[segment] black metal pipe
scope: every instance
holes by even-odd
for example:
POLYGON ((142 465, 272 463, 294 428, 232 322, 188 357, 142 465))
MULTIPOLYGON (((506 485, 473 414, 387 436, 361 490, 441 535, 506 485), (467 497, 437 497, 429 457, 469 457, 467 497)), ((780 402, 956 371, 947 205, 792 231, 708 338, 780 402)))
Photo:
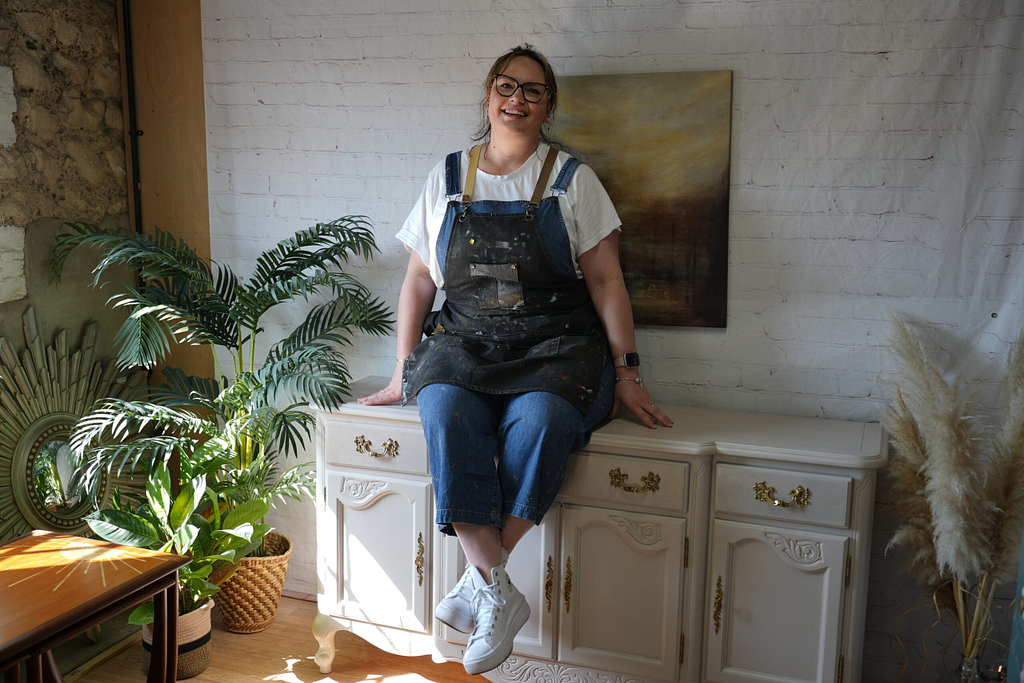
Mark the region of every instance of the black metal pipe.
POLYGON ((144 134, 138 128, 136 110, 134 73, 131 31, 130 0, 121 0, 122 8, 126 80, 126 101, 129 125, 128 137, 132 164, 132 176, 129 180, 134 198, 135 216, 135 228, 138 233, 142 233, 143 229, 141 196, 142 198, 139 165, 138 138, 144 134))

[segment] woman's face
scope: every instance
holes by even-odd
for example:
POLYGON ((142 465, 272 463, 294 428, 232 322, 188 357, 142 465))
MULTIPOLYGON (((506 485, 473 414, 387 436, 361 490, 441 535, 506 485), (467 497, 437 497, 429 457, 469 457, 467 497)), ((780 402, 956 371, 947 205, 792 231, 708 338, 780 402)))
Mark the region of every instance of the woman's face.
MULTIPOLYGON (((546 91, 538 103, 528 102, 523 95, 522 88, 517 89, 510 97, 500 96, 492 82, 488 97, 488 118, 491 125, 492 135, 497 131, 539 137, 541 127, 548 118, 551 110, 550 93, 546 91)), ((520 83, 546 83, 543 70, 539 64, 529 57, 519 56, 512 60, 501 73, 520 83)))

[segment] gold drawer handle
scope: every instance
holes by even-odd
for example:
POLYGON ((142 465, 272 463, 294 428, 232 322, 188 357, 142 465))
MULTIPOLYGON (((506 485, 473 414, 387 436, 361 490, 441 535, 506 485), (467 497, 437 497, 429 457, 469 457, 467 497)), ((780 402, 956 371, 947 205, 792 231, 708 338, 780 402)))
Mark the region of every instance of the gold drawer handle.
POLYGON ((722 584, 722 578, 719 574, 717 581, 714 603, 714 607, 713 618, 715 626, 715 634, 719 633, 721 625, 721 616, 723 605, 723 600, 724 596, 722 584))
POLYGON ((789 493, 792 497, 792 501, 786 502, 778 500, 773 497, 775 491, 774 487, 768 486, 765 480, 754 485, 755 497, 756 500, 770 503, 775 506, 782 507, 789 507, 795 504, 801 507, 809 506, 809 499, 811 495, 811 491, 803 486, 798 486, 794 489, 790 490, 789 493))
POLYGON ((544 590, 545 596, 546 610, 549 614, 551 612, 552 602, 552 596, 554 569, 552 555, 547 558, 544 590))
POLYGON ((399 455, 399 443, 391 438, 387 439, 382 446, 382 453, 377 453, 372 450, 372 443, 366 439, 364 435, 359 435, 354 440, 356 451, 373 457, 395 457, 399 455))
POLYGON ((425 559, 424 560, 425 546, 423 540, 423 534, 419 533, 417 541, 417 551, 414 563, 418 579, 418 585, 423 586, 425 559))
POLYGON ((659 489, 660 479, 660 475, 656 474, 651 471, 646 475, 640 478, 645 486, 639 487, 627 484, 628 475, 621 472, 621 468, 613 468, 609 473, 611 486, 622 489, 631 493, 642 493, 647 490, 656 491, 659 489))

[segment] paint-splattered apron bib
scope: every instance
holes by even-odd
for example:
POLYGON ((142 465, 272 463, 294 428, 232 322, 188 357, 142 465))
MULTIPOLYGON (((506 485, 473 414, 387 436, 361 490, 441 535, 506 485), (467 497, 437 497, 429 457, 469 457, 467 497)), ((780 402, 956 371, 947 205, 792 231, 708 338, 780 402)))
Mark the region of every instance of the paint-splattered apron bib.
POLYGON ((403 401, 410 401, 425 384, 448 383, 494 395, 550 390, 589 413, 608 352, 607 341, 584 280, 576 276, 569 241, 557 197, 564 194, 579 163, 575 157, 566 162, 552 187, 555 196, 542 198, 558 150, 550 148, 531 201, 472 201, 472 192, 481 146, 472 149, 465 191, 460 193, 460 152, 446 158, 446 189, 449 203, 435 248, 445 281, 447 299, 441 309, 430 314, 423 328, 429 336, 408 356, 403 375, 403 401))

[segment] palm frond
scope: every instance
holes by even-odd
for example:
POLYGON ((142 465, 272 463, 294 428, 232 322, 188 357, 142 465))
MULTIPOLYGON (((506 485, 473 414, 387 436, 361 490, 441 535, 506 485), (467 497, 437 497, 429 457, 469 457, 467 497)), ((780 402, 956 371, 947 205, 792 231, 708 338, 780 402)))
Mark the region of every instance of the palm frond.
POLYGON ((76 456, 83 458, 92 447, 102 443, 123 442, 136 438, 147 430, 160 429, 178 435, 197 435, 214 436, 218 433, 217 425, 210 420, 187 411, 146 403, 142 403, 113 398, 103 400, 88 413, 76 422, 69 436, 69 445, 76 456))
POLYGON ((312 308, 303 322, 298 325, 288 337, 274 345, 268 352, 268 361, 274 362, 294 353, 309 345, 328 343, 341 346, 350 344, 349 332, 356 329, 379 336, 393 329, 393 321, 385 304, 377 298, 348 296, 347 290, 344 296, 312 308))
POLYGON ((312 498, 315 484, 315 471, 311 470, 312 463, 300 463, 290 468, 280 475, 267 492, 273 498, 289 497, 300 501, 304 497, 312 498))
POLYGON ((311 436, 317 419, 309 413, 299 409, 299 406, 292 406, 284 410, 278 411, 273 417, 271 431, 274 436, 271 446, 271 452, 279 452, 286 457, 297 455, 311 436))
POLYGON ((59 281, 67 258, 74 249, 80 246, 93 246, 105 253, 93 270, 95 287, 105 270, 114 265, 124 265, 135 269, 144 280, 168 277, 179 277, 198 282, 211 282, 209 265, 183 240, 157 229, 150 235, 129 230, 109 229, 82 222, 66 222, 65 226, 74 231, 60 235, 52 250, 53 262, 51 271, 55 281, 59 281))
POLYGON ((257 379, 258 390, 254 391, 254 397, 260 402, 273 405, 290 404, 306 406, 312 404, 329 410, 342 404, 345 397, 350 396, 349 389, 351 378, 344 356, 335 348, 329 345, 310 343, 285 358, 271 359, 253 374, 257 379))
POLYGON ((250 284, 255 289, 260 289, 278 280, 291 278, 310 269, 322 269, 329 265, 341 268, 354 254, 368 260, 377 250, 372 225, 366 216, 349 216, 326 223, 319 223, 308 229, 296 232, 293 236, 281 241, 273 248, 260 255, 250 278, 250 284))
POLYGON ((221 385, 216 379, 191 376, 179 369, 166 367, 160 371, 166 382, 159 387, 147 386, 138 387, 133 393, 134 398, 158 405, 177 408, 186 407, 200 407, 220 413, 219 406, 216 399, 221 392, 221 385))

